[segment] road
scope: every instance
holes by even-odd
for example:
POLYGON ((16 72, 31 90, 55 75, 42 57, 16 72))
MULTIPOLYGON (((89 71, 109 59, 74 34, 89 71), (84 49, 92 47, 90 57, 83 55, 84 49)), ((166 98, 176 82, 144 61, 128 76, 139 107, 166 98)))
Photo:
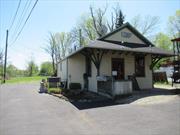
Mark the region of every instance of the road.
POLYGON ((146 105, 126 104, 128 105, 116 105, 112 106, 95 108, 91 109, 79 110, 69 102, 63 100, 53 96, 46 94, 39 94, 38 91, 39 84, 14 84, 12 85, 0 85, 0 135, 105 135, 149 135, 180 135, 180 97, 177 97, 170 101, 165 103, 146 105))

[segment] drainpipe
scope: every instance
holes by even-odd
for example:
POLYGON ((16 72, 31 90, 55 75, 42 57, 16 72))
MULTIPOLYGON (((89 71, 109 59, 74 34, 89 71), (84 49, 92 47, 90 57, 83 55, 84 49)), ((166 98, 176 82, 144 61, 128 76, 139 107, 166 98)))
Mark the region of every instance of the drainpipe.
POLYGON ((67 57, 66 63, 66 67, 67 67, 66 71, 66 75, 67 83, 66 81, 67 85, 67 89, 68 87, 68 59, 67 57))

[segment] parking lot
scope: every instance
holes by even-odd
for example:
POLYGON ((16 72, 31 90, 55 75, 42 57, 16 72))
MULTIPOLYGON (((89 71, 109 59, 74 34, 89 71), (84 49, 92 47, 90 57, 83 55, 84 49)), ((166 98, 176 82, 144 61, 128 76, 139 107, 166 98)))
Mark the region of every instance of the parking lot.
POLYGON ((47 94, 38 94, 38 88, 39 88, 38 84, 17 84, 13 85, 0 85, 0 135, 57 135, 61 134, 66 135, 72 135, 76 134, 83 135, 120 135, 118 134, 127 135, 180 135, 180 95, 164 95, 165 97, 161 99, 167 102, 155 102, 148 104, 139 104, 143 102, 119 105, 114 105, 80 110, 73 105, 69 102, 47 94))

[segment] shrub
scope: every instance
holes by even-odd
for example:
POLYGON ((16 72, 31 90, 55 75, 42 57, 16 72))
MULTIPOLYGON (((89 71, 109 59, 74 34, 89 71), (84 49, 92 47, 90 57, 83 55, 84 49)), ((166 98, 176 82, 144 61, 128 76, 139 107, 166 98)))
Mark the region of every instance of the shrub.
POLYGON ((79 83, 70 83, 69 86, 70 89, 81 89, 81 84, 79 83))
POLYGON ((60 88, 48 88, 48 93, 53 93, 57 94, 61 93, 62 89, 60 88))

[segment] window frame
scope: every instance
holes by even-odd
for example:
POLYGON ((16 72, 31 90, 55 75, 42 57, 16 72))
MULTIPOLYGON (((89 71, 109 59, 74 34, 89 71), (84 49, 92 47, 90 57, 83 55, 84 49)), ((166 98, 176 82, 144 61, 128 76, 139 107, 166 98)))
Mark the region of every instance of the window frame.
MULTIPOLYGON (((120 81, 125 79, 125 59, 123 58, 112 58, 111 61, 111 71, 113 71, 113 63, 116 62, 121 63, 123 65, 122 70, 122 78, 117 78, 120 76, 115 76, 115 78, 114 76, 115 80, 120 81)), ((116 70, 117 72, 117 74, 119 74, 118 70, 116 70)))

